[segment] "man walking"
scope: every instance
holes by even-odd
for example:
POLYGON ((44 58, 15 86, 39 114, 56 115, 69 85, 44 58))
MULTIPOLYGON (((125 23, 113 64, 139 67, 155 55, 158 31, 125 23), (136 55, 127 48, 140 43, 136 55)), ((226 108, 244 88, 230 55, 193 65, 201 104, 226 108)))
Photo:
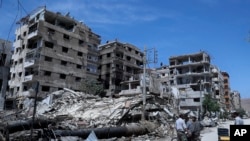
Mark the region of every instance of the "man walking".
POLYGON ((242 118, 240 117, 238 112, 234 112, 235 121, 235 125, 244 125, 244 122, 242 118))
POLYGON ((200 126, 200 122, 196 120, 198 119, 194 116, 192 118, 191 133, 192 131, 191 141, 198 141, 200 136, 201 127, 200 126))

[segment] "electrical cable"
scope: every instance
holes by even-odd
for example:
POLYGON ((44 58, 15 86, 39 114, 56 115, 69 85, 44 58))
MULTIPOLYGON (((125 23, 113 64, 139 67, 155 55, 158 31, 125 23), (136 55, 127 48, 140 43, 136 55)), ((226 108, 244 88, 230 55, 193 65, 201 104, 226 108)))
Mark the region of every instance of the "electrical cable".
POLYGON ((10 34, 14 25, 16 22, 19 12, 19 0, 18 1, 17 12, 15 17, 12 23, 8 33, 6 41, 7 40, 8 42, 10 34))
POLYGON ((28 15, 28 13, 20 2, 19 0, 18 1, 18 3, 19 5, 26 14, 28 15))

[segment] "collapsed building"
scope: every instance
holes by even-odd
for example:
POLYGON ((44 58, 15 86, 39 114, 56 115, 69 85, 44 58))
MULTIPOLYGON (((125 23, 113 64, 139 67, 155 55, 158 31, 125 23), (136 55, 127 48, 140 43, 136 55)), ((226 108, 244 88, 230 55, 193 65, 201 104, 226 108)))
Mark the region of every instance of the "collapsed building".
POLYGON ((194 111, 201 110, 200 105, 205 94, 210 94, 223 104, 220 95, 223 94, 221 84, 221 76, 213 67, 210 63, 210 56, 204 52, 171 57, 169 59, 169 66, 163 66, 155 70, 147 70, 146 76, 142 74, 143 54, 138 48, 131 44, 117 41, 109 41, 100 46, 100 36, 91 31, 91 29, 81 22, 75 20, 68 14, 55 13, 48 11, 45 7, 41 7, 19 21, 20 27, 15 31, 16 39, 14 43, 14 53, 12 57, 12 65, 10 70, 11 76, 9 81, 10 91, 6 96, 6 100, 8 101, 7 108, 11 109, 16 107, 21 110, 1 116, 2 123, 8 123, 1 126, 5 128, 4 135, 9 139, 15 139, 21 136, 27 140, 30 135, 26 133, 34 130, 36 138, 51 138, 55 139, 67 136, 78 137, 84 139, 93 131, 96 133, 98 138, 104 138, 139 135, 154 132, 154 136, 164 136, 164 132, 174 128, 169 123, 173 123, 175 115, 178 114, 180 109, 189 109, 194 111), (116 96, 120 98, 102 98, 81 92, 81 82, 90 79, 97 79, 102 81, 108 96, 116 96), (142 88, 146 87, 146 105, 143 105, 142 98, 142 88), (35 112, 36 103, 34 99, 34 90, 35 86, 39 101, 37 107, 37 112, 35 112), (148 120, 154 123, 141 123, 141 118, 144 114, 148 120), (145 107, 145 113, 142 113, 142 107, 145 107), (146 80, 146 86, 141 82, 146 80), (133 123, 140 123, 139 127, 133 123), (219 78, 218 82, 214 78, 219 78), (31 117, 36 117, 34 121, 31 117))
POLYGON ((91 94, 87 94, 82 92, 78 92, 65 88, 62 90, 53 92, 49 94, 37 104, 37 111, 35 114, 35 119, 32 120, 34 109, 34 99, 26 98, 23 106, 23 110, 16 113, 2 115, 0 119, 1 128, 1 132, 7 140, 24 140, 31 139, 35 140, 44 139, 56 139, 67 140, 68 136, 74 138, 73 140, 85 140, 93 132, 98 139, 102 139, 123 138, 123 137, 144 140, 151 139, 156 141, 160 138, 170 139, 172 137, 177 135, 174 129, 174 123, 175 115, 174 110, 171 105, 169 105, 167 100, 154 95, 147 95, 144 114, 142 111, 142 95, 125 96, 117 98, 110 98, 95 96, 91 94), (147 120, 140 120, 143 113, 147 120))
POLYGON ((99 64, 98 59, 98 46, 101 40, 99 35, 95 34, 92 30, 83 23, 75 20, 69 14, 63 15, 59 12, 55 13, 49 11, 44 7, 39 7, 28 15, 19 21, 20 27, 15 31, 16 39, 14 43, 14 53, 12 57, 12 61, 13 63, 10 70, 11 76, 9 82, 10 92, 7 96, 7 99, 16 99, 18 104, 12 103, 12 107, 22 108, 22 102, 24 97, 30 96, 29 90, 35 87, 36 84, 39 83, 38 89, 39 93, 38 97, 45 97, 48 93, 66 88, 78 91, 81 90, 81 81, 88 79, 98 79, 98 68, 99 64))

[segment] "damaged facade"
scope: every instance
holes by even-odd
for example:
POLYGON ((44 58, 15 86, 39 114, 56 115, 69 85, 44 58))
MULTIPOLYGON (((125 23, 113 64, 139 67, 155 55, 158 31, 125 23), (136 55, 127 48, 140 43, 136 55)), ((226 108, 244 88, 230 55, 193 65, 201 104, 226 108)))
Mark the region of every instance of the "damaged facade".
POLYGON ((189 109, 195 111, 200 109, 201 100, 204 98, 204 94, 210 94, 213 99, 216 100, 220 107, 222 112, 226 111, 229 112, 236 109, 240 107, 240 93, 236 91, 231 91, 229 81, 229 73, 222 71, 216 66, 210 63, 210 55, 202 51, 197 53, 191 54, 187 54, 178 56, 170 57, 169 60, 169 66, 162 66, 156 69, 156 73, 160 74, 161 80, 161 84, 163 87, 162 94, 166 96, 172 96, 177 101, 173 103, 179 103, 180 109, 189 109))
POLYGON ((142 72, 143 56, 143 54, 138 48, 131 44, 127 43, 122 43, 116 40, 114 41, 109 41, 105 44, 103 44, 99 46, 100 64, 100 74, 99 79, 104 82, 104 87, 107 91, 107 95, 111 95, 118 94, 121 90, 128 89, 133 89, 137 88, 139 80, 140 80, 139 74, 143 73, 142 72), (131 83, 126 83, 126 81, 130 81, 131 83), (121 86, 121 82, 125 82, 122 84, 121 86), (134 82, 133 84, 132 82, 133 80, 134 82))
POLYGON ((2 111, 3 110, 5 106, 4 107, 6 93, 8 90, 8 81, 9 77, 10 63, 12 53, 11 49, 12 47, 12 43, 9 41, 4 40, 0 39, 0 111, 2 111))
POLYGON ((232 111, 232 101, 231 101, 232 99, 230 94, 231 92, 230 83, 229 79, 230 81, 230 77, 228 73, 224 71, 222 73, 224 80, 223 78, 224 84, 224 96, 226 109, 228 112, 232 111))
POLYGON ((11 76, 9 82, 10 91, 6 96, 8 105, 6 109, 11 109, 17 106, 18 110, 14 110, 7 114, 0 115, 1 125, 5 137, 11 140, 20 139, 27 140, 31 136, 37 139, 62 139, 69 136, 81 140, 86 139, 93 130, 99 139, 125 136, 135 138, 139 135, 146 135, 140 140, 147 140, 152 138, 156 140, 167 136, 169 140, 175 134, 174 123, 176 116, 181 112, 178 110, 191 110, 193 115, 198 116, 194 111, 201 110, 200 105, 205 94, 209 94, 220 103, 224 107, 224 95, 228 86, 221 72, 217 67, 210 64, 210 56, 205 52, 169 57, 169 66, 162 66, 156 69, 146 69, 146 75, 142 74, 143 70, 143 54, 138 48, 131 44, 117 41, 109 41, 100 46, 100 36, 92 32, 90 28, 85 25, 81 22, 75 20, 67 14, 55 13, 48 11, 45 7, 40 7, 19 21, 20 27, 15 31, 16 39, 14 45, 14 53, 12 57, 12 65, 10 70, 11 76), (106 90, 107 95, 112 97, 101 97, 83 92, 81 92, 81 82, 90 79, 100 80, 106 90), (39 83, 38 92, 39 101, 35 105, 32 89, 34 89, 38 81, 39 83), (146 88, 146 94, 142 93, 142 88, 146 88), (34 135, 29 133, 34 127, 34 135), (147 121, 141 120, 144 115, 147 121), (34 107, 38 107, 35 113, 34 107), (142 84, 145 79, 146 85, 142 84), (19 103, 14 103, 16 99, 19 103), (146 103, 143 102, 145 97, 146 103), (169 131, 172 132, 170 136, 169 131))
POLYGON ((210 56, 205 52, 198 52, 200 53, 189 54, 171 57, 169 59, 170 85, 173 86, 177 87, 180 93, 180 108, 183 109, 188 109, 196 111, 199 109, 200 111, 200 105, 204 96, 204 94, 212 94, 211 92, 212 74, 210 68, 211 67, 210 60, 210 56))
POLYGON ((212 79, 212 88, 215 98, 220 106, 222 110, 223 109, 226 109, 225 103, 224 92, 224 78, 221 71, 220 70, 217 66, 213 65, 211 66, 212 76, 213 74, 212 79))
POLYGON ((231 97, 233 102, 231 103, 233 103, 232 108, 233 106, 233 110, 235 110, 241 108, 242 108, 241 105, 241 97, 239 92, 234 90, 234 91, 231 92, 231 97))
POLYGON ((172 89, 171 91, 170 78, 170 73, 169 66, 165 65, 163 66, 162 66, 158 68, 157 68, 154 70, 158 73, 156 74, 159 74, 160 80, 162 86, 162 90, 161 94, 163 97, 167 96, 171 93, 172 89))
POLYGON ((98 75, 98 46, 100 43, 100 36, 92 32, 91 29, 81 22, 75 20, 67 14, 63 16, 60 12, 54 13, 49 11, 44 7, 39 7, 30 14, 19 21, 20 27, 15 31, 16 39, 14 43, 14 53, 12 57, 13 63, 10 70, 11 76, 9 83, 10 89, 10 93, 6 98, 16 98, 21 101, 22 97, 30 96, 29 89, 34 88, 34 84, 39 81, 39 97, 43 97, 47 94, 54 91, 60 90, 64 88, 69 88, 77 91, 81 89, 81 82, 85 79, 97 79, 98 75))

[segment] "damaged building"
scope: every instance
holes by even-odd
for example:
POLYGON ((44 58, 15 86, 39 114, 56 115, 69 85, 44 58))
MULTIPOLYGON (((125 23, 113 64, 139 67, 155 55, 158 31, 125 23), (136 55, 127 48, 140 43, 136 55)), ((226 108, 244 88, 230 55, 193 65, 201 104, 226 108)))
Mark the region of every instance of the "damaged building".
POLYGON ((0 111, 2 111, 3 110, 5 106, 4 107, 6 93, 8 90, 8 81, 9 77, 10 63, 12 52, 11 50, 12 46, 12 42, 5 40, 0 39, 0 111))
POLYGON ((114 41, 107 41, 106 43, 99 46, 100 64, 100 74, 99 79, 103 81, 104 85, 104 87, 107 91, 107 95, 111 95, 118 94, 121 90, 126 89, 132 89, 137 88, 137 86, 141 83, 138 83, 140 79, 139 74, 143 73, 142 72, 143 58, 143 53, 135 46, 131 44, 127 43, 123 43, 116 40, 114 41), (134 83, 125 83, 126 81, 130 81, 130 82, 134 81, 134 83), (121 82, 124 82, 122 86, 121 82))
MULTIPOLYGON (((83 23, 75 20, 68 13, 64 15, 58 12, 56 13, 49 11, 44 7, 39 7, 32 12, 27 16, 23 18, 17 23, 21 25, 15 30, 16 38, 14 45, 14 53, 12 57, 12 61, 13 63, 10 70, 11 76, 10 81, 9 79, 10 92, 7 96, 7 99, 16 98, 19 102, 24 97, 30 96, 30 89, 34 87, 35 83, 39 82, 39 97, 43 97, 48 93, 66 88, 78 91, 81 90, 81 82, 85 79, 98 79, 98 68, 99 64, 98 59, 98 46, 101 40, 99 35, 95 34, 92 30, 83 23)), ((20 104, 18 108, 23 108, 20 104)))
POLYGON ((210 68, 211 67, 210 60, 210 55, 205 52, 199 52, 197 53, 189 54, 177 56, 173 56, 169 58, 169 61, 170 85, 178 88, 180 96, 180 108, 183 109, 188 109, 196 111, 200 109, 200 105, 204 96, 204 94, 211 94, 211 88, 212 76, 210 68))
POLYGON ((171 96, 177 101, 172 103, 179 103, 179 109, 189 109, 193 111, 199 110, 203 99, 205 94, 210 94, 213 99, 216 100, 220 107, 222 112, 226 111, 224 110, 231 111, 232 109, 232 105, 240 105, 237 97, 241 97, 235 92, 231 92, 236 98, 234 102, 230 95, 230 90, 229 77, 228 73, 222 71, 216 66, 211 63, 209 54, 203 51, 201 52, 170 57, 169 60, 169 66, 163 65, 155 70, 161 76, 162 93, 160 94, 167 96, 171 96))
MULTIPOLYGON (((12 64, 10 70, 9 93, 6 93, 6 100, 7 109, 14 109, 17 105, 18 110, 13 110, 0 115, 1 131, 6 139, 14 140, 18 139, 27 140, 50 139, 61 140, 74 140, 66 138, 71 136, 75 140, 85 140, 93 131, 99 139, 118 138, 142 138, 139 140, 157 140, 161 138, 169 139, 177 135, 174 126, 174 122, 181 109, 187 114, 198 115, 195 111, 201 110, 200 107, 205 94, 211 94, 223 107, 225 97, 223 97, 228 91, 223 88, 228 88, 225 77, 225 73, 221 73, 219 69, 210 63, 210 56, 205 52, 201 52, 169 57, 169 66, 162 66, 156 69, 149 69, 143 70, 143 63, 148 62, 142 59, 145 57, 139 48, 131 44, 119 42, 118 40, 108 41, 104 44, 100 45, 101 40, 99 35, 95 34, 92 30, 83 23, 75 20, 68 13, 64 15, 58 12, 56 13, 49 11, 44 7, 40 7, 35 10, 18 22, 19 28, 15 31, 16 37, 14 44, 14 53, 12 56, 12 64), (82 82, 89 79, 101 80, 108 97, 104 97, 81 91, 82 87, 82 82), (38 101, 34 97, 32 89, 38 91, 38 101)), ((1 93, 2 98, 5 96, 1 93)))
POLYGON ((233 103, 232 101, 233 105, 232 108, 233 106, 233 110, 235 110, 241 108, 242 108, 241 105, 241 97, 239 92, 235 90, 231 92, 231 96, 233 103))
POLYGON ((226 109, 229 113, 232 109, 232 101, 231 101, 232 99, 230 93, 231 93, 230 84, 230 77, 228 73, 224 71, 222 72, 224 84, 224 96, 226 108, 226 109))
POLYGON ((215 97, 214 97, 217 101, 221 108, 222 109, 226 109, 225 105, 224 90, 224 78, 222 74, 222 73, 218 67, 214 65, 211 65, 212 77, 212 90, 214 94, 215 97))

